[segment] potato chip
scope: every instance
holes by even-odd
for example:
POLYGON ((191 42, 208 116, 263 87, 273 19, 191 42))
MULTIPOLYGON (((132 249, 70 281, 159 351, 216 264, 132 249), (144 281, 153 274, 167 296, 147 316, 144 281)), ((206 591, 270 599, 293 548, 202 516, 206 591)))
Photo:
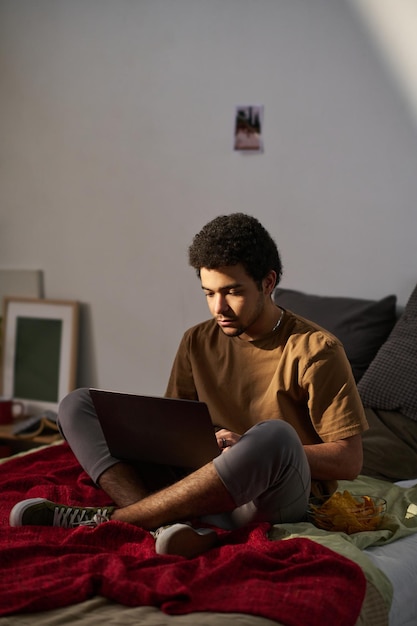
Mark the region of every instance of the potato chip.
POLYGON ((310 517, 315 525, 322 529, 343 532, 350 534, 366 531, 376 530, 379 526, 386 509, 386 502, 384 499, 366 495, 358 496, 352 494, 346 490, 343 492, 334 492, 326 501, 317 503, 316 501, 311 503, 309 509, 310 517))

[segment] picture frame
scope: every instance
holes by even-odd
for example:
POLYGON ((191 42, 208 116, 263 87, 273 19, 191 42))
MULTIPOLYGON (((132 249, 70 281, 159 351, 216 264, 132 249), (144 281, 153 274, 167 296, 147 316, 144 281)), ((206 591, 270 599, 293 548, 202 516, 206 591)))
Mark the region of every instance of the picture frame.
POLYGON ((23 402, 26 415, 32 415, 49 410, 57 412, 59 403, 65 395, 75 388, 78 345, 79 303, 75 301, 42 299, 21 297, 4 297, 2 395, 23 402))
POLYGON ((264 148, 263 137, 263 125, 264 109, 263 105, 241 105, 235 107, 234 130, 234 151, 253 153, 262 153, 264 148))
MULTIPOLYGON (((42 270, 4 269, 0 268, 0 308, 5 297, 15 296, 16 297, 24 297, 39 298, 43 297, 43 274, 42 270)), ((0 356, 2 351, 2 312, 0 311, 0 356)), ((1 372, 1 361, 0 363, 0 374, 1 372)), ((0 383, 1 388, 1 380, 0 383)))

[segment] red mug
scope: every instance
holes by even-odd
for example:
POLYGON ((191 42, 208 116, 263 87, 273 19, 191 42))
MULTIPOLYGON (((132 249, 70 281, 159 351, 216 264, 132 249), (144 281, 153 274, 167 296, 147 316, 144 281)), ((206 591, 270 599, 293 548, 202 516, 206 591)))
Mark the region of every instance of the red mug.
POLYGON ((14 399, 2 398, 0 396, 0 425, 3 425, 12 423, 14 418, 20 416, 24 414, 24 405, 22 402, 13 400, 14 399))

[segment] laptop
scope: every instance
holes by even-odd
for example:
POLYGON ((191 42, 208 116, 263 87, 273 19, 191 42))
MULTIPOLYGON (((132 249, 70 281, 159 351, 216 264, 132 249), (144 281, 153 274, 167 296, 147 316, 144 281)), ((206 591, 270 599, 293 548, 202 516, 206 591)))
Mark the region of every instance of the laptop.
POLYGON ((120 460, 153 463, 193 469, 197 469, 210 461, 220 453, 207 405, 202 402, 178 399, 144 396, 90 388, 91 397, 111 454, 120 460))

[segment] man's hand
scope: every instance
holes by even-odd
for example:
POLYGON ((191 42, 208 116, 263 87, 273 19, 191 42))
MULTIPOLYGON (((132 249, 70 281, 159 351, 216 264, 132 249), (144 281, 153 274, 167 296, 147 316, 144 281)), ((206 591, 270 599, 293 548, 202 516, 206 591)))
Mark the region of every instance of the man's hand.
POLYGON ((240 440, 241 436, 231 431, 225 429, 221 429, 215 433, 216 435, 218 445, 220 449, 224 452, 230 447, 236 444, 240 440))

